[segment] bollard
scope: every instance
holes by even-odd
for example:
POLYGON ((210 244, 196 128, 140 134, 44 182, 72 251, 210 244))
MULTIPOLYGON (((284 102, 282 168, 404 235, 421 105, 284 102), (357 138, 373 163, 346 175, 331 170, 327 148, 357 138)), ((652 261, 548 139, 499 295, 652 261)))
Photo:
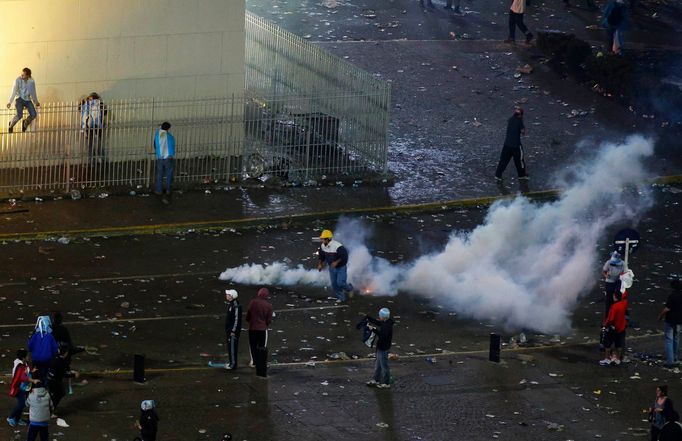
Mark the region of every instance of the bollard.
POLYGON ((144 355, 138 354, 134 354, 134 364, 133 381, 142 384, 146 382, 144 370, 144 355))
POLYGON ((500 363, 501 339, 500 335, 491 332, 490 338, 489 360, 493 362, 500 363))

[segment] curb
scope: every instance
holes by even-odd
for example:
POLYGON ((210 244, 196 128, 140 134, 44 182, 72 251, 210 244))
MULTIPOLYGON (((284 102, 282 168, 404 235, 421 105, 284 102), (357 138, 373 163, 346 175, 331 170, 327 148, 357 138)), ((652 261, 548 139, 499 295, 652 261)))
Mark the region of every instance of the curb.
MULTIPOLYGON (((199 232, 220 230, 226 228, 244 228, 262 225, 287 225, 305 221, 335 218, 342 215, 355 214, 425 213, 456 209, 489 206, 495 202, 502 200, 512 199, 520 195, 516 193, 505 195, 491 196, 395 206, 356 208, 267 217, 258 217, 238 219, 229 219, 206 221, 198 221, 149 225, 136 225, 120 227, 106 227, 90 229, 55 230, 19 233, 0 233, 0 241, 26 241, 43 240, 56 237, 69 237, 67 238, 114 236, 130 236, 177 233, 183 231, 193 230, 199 232)), ((557 198, 561 194, 560 190, 550 189, 524 193, 523 197, 537 201, 557 198)), ((653 178, 645 182, 659 185, 682 184, 682 175, 673 175, 653 178)))

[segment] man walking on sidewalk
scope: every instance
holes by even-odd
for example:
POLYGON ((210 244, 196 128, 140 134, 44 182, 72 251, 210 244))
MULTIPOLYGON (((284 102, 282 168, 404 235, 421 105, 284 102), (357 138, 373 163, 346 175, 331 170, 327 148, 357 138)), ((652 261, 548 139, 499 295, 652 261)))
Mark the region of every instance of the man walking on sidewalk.
POLYGON ((238 343, 242 325, 242 311, 241 306, 237 300, 238 294, 236 290, 226 290, 225 294, 228 305, 225 326, 228 354, 229 360, 225 367, 229 370, 233 370, 237 368, 238 343))
POLYGON ((165 205, 170 204, 170 200, 172 192, 172 184, 174 172, 175 140, 174 136, 170 132, 171 124, 165 121, 156 132, 154 138, 154 143, 156 158, 156 178, 155 193, 162 197, 162 201, 165 205), (166 178, 166 197, 163 196, 163 179, 166 178))
POLYGON ((257 375, 263 377, 267 377, 267 341, 268 339, 267 330, 272 321, 273 315, 273 310, 272 305, 268 302, 269 290, 263 287, 259 289, 256 298, 249 303, 246 315, 246 320, 249 324, 249 342, 251 357, 250 367, 255 365, 257 375))
POLYGON ((16 79, 7 106, 9 110, 11 107, 12 101, 16 98, 15 104, 16 114, 9 124, 8 132, 12 133, 17 122, 23 118, 23 111, 25 107, 28 111, 30 116, 22 122, 22 132, 25 132, 37 115, 35 107, 41 107, 37 97, 35 82, 32 77, 32 70, 26 66, 22 71, 21 75, 16 79))
POLYGON ((506 135, 503 147, 495 174, 496 180, 501 181, 503 173, 512 157, 516 167, 519 179, 528 179, 525 162, 525 157, 521 141, 521 135, 525 135, 525 127, 523 121, 523 108, 517 107, 514 111, 513 115, 509 118, 507 126, 506 135))
POLYGON ((517 26, 523 32, 526 37, 526 44, 529 44, 533 38, 533 34, 527 28, 523 21, 526 4, 526 0, 513 0, 509 12, 509 35, 505 42, 508 43, 515 43, 515 30, 517 26))

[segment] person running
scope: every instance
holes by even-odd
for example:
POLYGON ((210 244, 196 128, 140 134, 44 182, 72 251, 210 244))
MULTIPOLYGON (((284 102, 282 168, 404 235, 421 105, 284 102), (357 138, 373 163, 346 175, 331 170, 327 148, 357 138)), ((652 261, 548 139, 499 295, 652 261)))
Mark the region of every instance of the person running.
POLYGON ((529 31, 524 22, 524 14, 526 6, 526 0, 512 0, 509 12, 509 35, 505 42, 508 43, 515 43, 515 31, 517 26, 526 37, 525 43, 529 45, 533 38, 533 34, 529 31))

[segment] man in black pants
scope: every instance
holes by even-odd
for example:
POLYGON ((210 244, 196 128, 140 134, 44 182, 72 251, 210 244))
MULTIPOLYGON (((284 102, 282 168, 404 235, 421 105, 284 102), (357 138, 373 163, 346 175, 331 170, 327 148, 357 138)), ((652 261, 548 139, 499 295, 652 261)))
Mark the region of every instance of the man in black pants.
POLYGON ((509 35, 505 42, 508 43, 515 43, 515 30, 517 26, 526 37, 525 43, 529 45, 533 38, 533 34, 528 29, 523 21, 526 4, 526 0, 512 0, 509 12, 509 35))
POLYGON ((241 306, 237 300, 238 294, 236 290, 230 289, 225 291, 226 300, 228 303, 225 326, 227 346, 229 361, 224 367, 229 370, 233 370, 237 368, 238 343, 242 325, 242 311, 241 306))
POLYGON ((496 180, 501 181, 503 173, 511 158, 513 158, 517 171, 519 179, 528 179, 525 163, 523 148, 520 140, 521 134, 525 135, 525 127, 523 121, 523 109, 518 107, 514 111, 513 116, 509 118, 507 128, 505 141, 503 147, 495 174, 496 180))

